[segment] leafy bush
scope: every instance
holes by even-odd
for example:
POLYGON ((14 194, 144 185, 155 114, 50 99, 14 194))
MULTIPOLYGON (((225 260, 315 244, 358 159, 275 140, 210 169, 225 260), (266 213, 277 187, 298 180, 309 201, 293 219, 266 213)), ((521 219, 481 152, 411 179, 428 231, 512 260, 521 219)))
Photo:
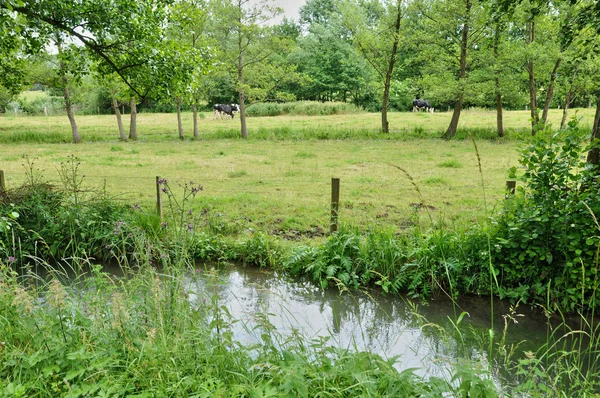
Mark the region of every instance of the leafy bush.
POLYGON ((360 108, 352 104, 340 102, 327 102, 305 101, 281 103, 259 103, 249 106, 246 110, 247 115, 260 117, 267 116, 292 115, 302 115, 309 116, 326 115, 343 114, 358 113, 362 111, 360 108))
POLYGON ((41 95, 29 100, 25 98, 20 99, 23 112, 24 112, 30 115, 55 115, 65 113, 65 102, 63 97, 45 95, 41 95))
POLYGON ((600 190, 597 167, 587 163, 582 155, 587 148, 582 147, 583 137, 576 120, 569 122, 568 129, 554 133, 547 131, 540 132, 532 144, 523 150, 520 162, 524 169, 522 178, 524 185, 515 197, 506 201, 502 214, 498 217, 493 256, 493 260, 500 272, 498 276, 504 294, 514 298, 543 300, 549 290, 553 302, 570 311, 580 305, 595 305, 595 297, 598 286, 598 268, 599 228, 596 217, 600 212, 600 190))

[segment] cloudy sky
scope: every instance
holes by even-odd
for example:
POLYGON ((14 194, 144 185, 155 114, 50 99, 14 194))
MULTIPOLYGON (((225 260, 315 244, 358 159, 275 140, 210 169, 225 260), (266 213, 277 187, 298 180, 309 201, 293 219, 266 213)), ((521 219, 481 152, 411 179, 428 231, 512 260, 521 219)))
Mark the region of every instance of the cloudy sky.
POLYGON ((284 9, 285 16, 289 19, 294 19, 295 21, 298 17, 298 13, 299 9, 307 0, 273 0, 276 4, 284 9))

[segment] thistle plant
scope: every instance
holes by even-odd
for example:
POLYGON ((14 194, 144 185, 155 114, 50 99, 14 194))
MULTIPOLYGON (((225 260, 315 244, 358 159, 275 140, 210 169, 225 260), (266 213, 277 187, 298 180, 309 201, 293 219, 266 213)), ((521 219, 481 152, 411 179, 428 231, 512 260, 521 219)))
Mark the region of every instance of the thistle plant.
POLYGON ((162 179, 157 182, 161 185, 160 191, 167 195, 168 210, 166 220, 162 222, 161 226, 172 231, 174 239, 174 243, 178 250, 175 250, 175 264, 183 264, 189 258, 188 249, 193 239, 193 235, 196 229, 197 219, 193 211, 192 206, 193 201, 198 193, 203 190, 202 185, 196 184, 192 181, 183 184, 182 189, 182 196, 178 197, 170 186, 167 179, 162 179))

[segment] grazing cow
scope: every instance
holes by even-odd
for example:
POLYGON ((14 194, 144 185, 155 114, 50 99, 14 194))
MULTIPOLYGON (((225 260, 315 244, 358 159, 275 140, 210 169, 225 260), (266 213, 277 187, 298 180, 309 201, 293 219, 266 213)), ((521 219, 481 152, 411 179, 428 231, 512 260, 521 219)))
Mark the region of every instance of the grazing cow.
POLYGON ((231 117, 233 120, 234 114, 234 112, 239 112, 239 106, 236 104, 215 104, 213 107, 214 112, 213 113, 213 119, 219 118, 222 119, 223 115, 227 115, 231 117))
POLYGON ((413 102, 413 112, 418 112, 424 109, 425 111, 433 113, 434 109, 427 100, 418 99, 414 99, 413 102))

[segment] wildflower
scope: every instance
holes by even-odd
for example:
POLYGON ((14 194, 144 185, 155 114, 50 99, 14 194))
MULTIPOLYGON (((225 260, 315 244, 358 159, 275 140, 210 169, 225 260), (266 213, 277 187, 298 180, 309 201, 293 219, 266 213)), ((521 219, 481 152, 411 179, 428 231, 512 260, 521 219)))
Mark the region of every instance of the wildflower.
POLYGON ((8 263, 12 263, 16 262, 16 258, 13 256, 9 256, 8 259, 8 263))
POLYGON ((48 298, 47 298, 49 305, 55 308, 58 308, 63 305, 67 296, 67 293, 64 288, 62 284, 57 279, 53 279, 50 283, 48 290, 48 298))
POLYGON ((14 298, 12 304, 14 306, 19 307, 26 313, 32 313, 34 306, 33 301, 30 295, 25 289, 21 287, 17 287, 14 291, 14 298))
POLYGON ((194 231, 193 230, 194 227, 192 223, 188 223, 187 228, 188 232, 194 231))
POLYGON ((189 214, 191 217, 192 213, 192 211, 191 208, 188 212, 188 216, 189 214))
POLYGON ((167 184, 167 179, 160 179, 158 182, 158 184, 162 185, 167 184))
POLYGON ((125 306, 123 303, 123 297, 121 293, 118 292, 113 294, 111 300, 112 306, 111 306, 113 317, 112 324, 113 328, 118 330, 122 330, 123 323, 124 325, 129 317, 125 306))
POLYGON ((168 256, 164 253, 162 253, 161 256, 162 259, 166 259, 167 257, 168 256))
POLYGON ((166 228, 168 224, 167 222, 161 222, 161 227, 166 228))
POLYGON ((110 244, 106 244, 105 247, 105 249, 110 249, 111 245, 110 244))
POLYGON ((125 223, 122 221, 117 221, 116 223, 115 221, 114 227, 113 234, 117 235, 121 232, 121 228, 125 223))
POLYGON ((146 334, 147 334, 148 341, 151 343, 154 341, 156 334, 157 329, 155 328, 151 328, 153 329, 148 330, 146 334))
POLYGON ((140 210, 140 207, 138 203, 135 203, 133 206, 133 210, 135 211, 140 210))
POLYGON ((204 208, 202 213, 204 214, 202 215, 207 215, 208 213, 208 209, 206 208, 204 208))

